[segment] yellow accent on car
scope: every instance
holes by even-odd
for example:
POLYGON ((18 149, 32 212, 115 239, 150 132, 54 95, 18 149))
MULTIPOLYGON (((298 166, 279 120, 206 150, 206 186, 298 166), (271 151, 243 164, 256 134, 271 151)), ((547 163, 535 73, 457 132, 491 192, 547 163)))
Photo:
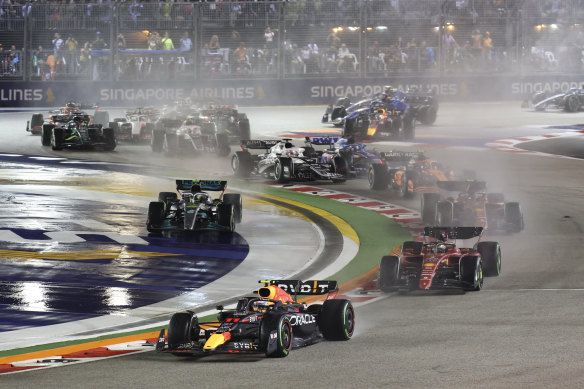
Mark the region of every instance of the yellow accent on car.
POLYGON ((367 131, 367 136, 374 136, 376 132, 377 128, 375 127, 369 127, 367 131))
POLYGON ((231 338, 230 333, 226 332, 228 333, 216 333, 212 334, 203 347, 205 351, 206 350, 213 350, 220 346, 230 339, 231 338))

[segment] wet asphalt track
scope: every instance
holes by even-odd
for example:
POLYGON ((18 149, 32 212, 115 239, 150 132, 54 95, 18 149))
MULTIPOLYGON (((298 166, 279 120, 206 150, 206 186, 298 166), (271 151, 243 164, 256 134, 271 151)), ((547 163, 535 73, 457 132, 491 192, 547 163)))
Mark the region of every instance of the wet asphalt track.
MULTIPOLYGON (((326 387, 350 388, 421 387, 539 387, 583 387, 584 323, 584 262, 581 254, 584 232, 584 198, 583 161, 494 151, 482 148, 482 144, 496 139, 549 133, 542 125, 578 124, 584 122, 584 114, 538 113, 521 110, 518 103, 496 104, 442 104, 437 125, 430 128, 419 127, 416 142, 424 143, 399 148, 425 149, 427 154, 454 168, 474 169, 478 178, 486 180, 490 190, 504 192, 507 198, 520 201, 525 215, 526 228, 523 232, 509 236, 493 234, 488 239, 500 241, 503 252, 503 268, 501 277, 487 279, 483 291, 476 293, 422 293, 402 296, 394 294, 374 303, 357 308, 357 330, 354 338, 348 343, 324 342, 308 348, 293 351, 289 357, 280 360, 218 356, 197 360, 185 360, 151 352, 92 363, 5 376, 0 380, 9 387, 42 386, 46 388, 81 387, 89 388, 198 387, 230 388, 235 386, 326 387)), ((261 108, 247 110, 254 133, 263 134, 322 128, 318 121, 323 108, 261 108), (281 117, 290 117, 292 112, 298 123, 283 123, 281 117)), ((354 181, 338 186, 340 190, 386 200, 392 198, 388 192, 369 192, 364 182, 354 181)), ((129 162, 145 154, 144 150, 129 146, 119 148, 112 159, 129 162)), ((39 140, 24 136, 15 148, 32 153, 55 153, 41 149, 39 140)), ((394 200, 403 206, 418 207, 418 199, 394 200)), ((532 142, 553 152, 566 146, 532 142)), ((228 173, 228 162, 217 161, 218 174, 228 173)), ((583 143, 580 135, 568 141, 569 146, 583 143)), ((83 157, 103 158, 103 154, 89 153, 83 157)), ((160 158, 153 158, 151 164, 166 163, 160 158)), ((390 149, 397 144, 383 144, 390 149)))

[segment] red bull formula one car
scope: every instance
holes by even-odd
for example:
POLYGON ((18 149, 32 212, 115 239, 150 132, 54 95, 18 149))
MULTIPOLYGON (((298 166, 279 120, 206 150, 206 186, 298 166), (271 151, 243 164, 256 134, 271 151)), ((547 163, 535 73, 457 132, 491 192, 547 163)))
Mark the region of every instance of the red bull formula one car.
POLYGON ((355 315, 353 307, 349 300, 334 298, 338 290, 337 281, 323 281, 272 280, 259 282, 265 285, 259 288, 254 296, 241 298, 234 310, 224 310, 222 306, 218 306, 217 322, 199 322, 197 316, 192 312, 182 312, 174 314, 169 322, 167 337, 165 330, 161 330, 156 347, 157 352, 169 353, 179 356, 197 356, 215 353, 235 353, 264 354, 269 357, 286 357, 292 349, 316 343, 323 339, 332 340, 349 340, 353 335, 355 324, 355 315), (323 303, 308 305, 297 301, 297 295, 324 295, 329 294, 323 303))
POLYGON ((499 276, 501 269, 501 250, 498 242, 482 242, 483 227, 425 227, 424 232, 425 242, 409 241, 403 243, 401 255, 395 256, 384 256, 381 261, 378 276, 378 287, 384 292, 443 289, 455 288, 467 291, 480 291, 483 286, 483 276, 499 276), (479 238, 472 247, 462 247, 458 244, 458 240, 465 240, 479 238))

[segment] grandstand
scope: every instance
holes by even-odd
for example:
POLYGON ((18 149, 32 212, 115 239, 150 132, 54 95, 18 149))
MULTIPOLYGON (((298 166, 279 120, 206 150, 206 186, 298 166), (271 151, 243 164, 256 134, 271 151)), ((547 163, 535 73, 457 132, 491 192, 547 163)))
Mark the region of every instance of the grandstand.
POLYGON ((5 1, 0 8, 0 79, 29 81, 40 80, 162 80, 331 78, 338 77, 361 78, 397 75, 500 74, 580 73, 583 69, 584 29, 580 22, 584 16, 584 0, 389 0, 352 1, 321 0, 277 1, 143 1, 77 2, 47 0, 43 2, 5 1), (55 49, 55 32, 64 40, 73 37, 76 43, 55 49), (174 49, 161 43, 165 31, 173 41, 174 49), (181 46, 181 38, 191 39, 191 45, 181 46), (99 35, 104 43, 96 42, 99 35))

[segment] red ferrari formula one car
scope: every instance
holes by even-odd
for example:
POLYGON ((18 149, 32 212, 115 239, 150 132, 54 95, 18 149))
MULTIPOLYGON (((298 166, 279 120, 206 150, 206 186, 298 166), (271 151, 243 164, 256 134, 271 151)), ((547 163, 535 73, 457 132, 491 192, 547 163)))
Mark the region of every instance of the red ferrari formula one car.
POLYGON ((483 227, 425 227, 424 232, 426 242, 408 241, 402 245, 402 253, 398 256, 384 256, 381 260, 377 282, 380 289, 385 292, 457 288, 466 291, 478 291, 482 289, 483 283, 483 276, 499 276, 501 269, 501 250, 498 242, 481 242, 483 231, 483 227), (470 247, 460 247, 457 241, 471 239, 478 238, 476 243, 470 247))
POLYGON ((502 230, 508 232, 520 232, 524 227, 523 213, 518 202, 506 202, 503 193, 486 193, 486 183, 482 181, 466 180, 468 181, 438 181, 437 185, 441 193, 427 193, 423 194, 421 206, 422 212, 422 221, 427 224, 450 227, 451 226, 481 226, 490 230, 502 230))
POLYGON ((213 353, 247 353, 264 354, 269 357, 286 357, 292 348, 307 346, 323 339, 332 340, 349 340, 354 333, 355 319, 353 307, 349 300, 333 299, 338 290, 337 281, 321 281, 271 280, 260 282, 265 284, 257 291, 257 295, 240 299, 234 310, 223 310, 223 306, 218 306, 218 321, 201 323, 193 312, 181 312, 173 315, 168 326, 168 336, 165 338, 165 329, 161 330, 156 347, 156 351, 171 353, 177 356, 196 356, 213 353), (297 302, 297 295, 323 295, 329 294, 325 303, 308 305, 297 302))

